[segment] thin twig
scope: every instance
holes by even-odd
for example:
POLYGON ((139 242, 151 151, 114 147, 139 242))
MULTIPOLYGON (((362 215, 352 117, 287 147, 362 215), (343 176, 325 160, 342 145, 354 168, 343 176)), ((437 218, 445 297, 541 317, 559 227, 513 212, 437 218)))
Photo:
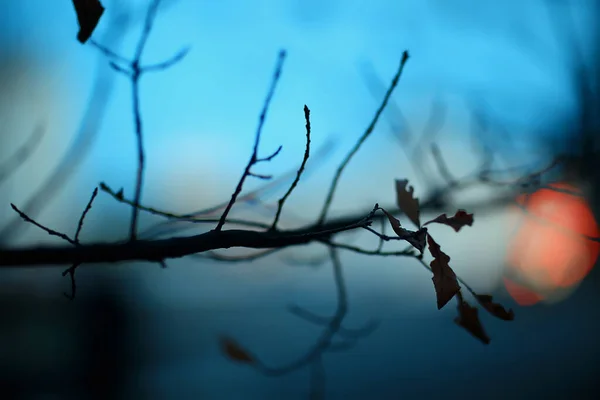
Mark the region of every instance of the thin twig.
POLYGON ((404 51, 399 67, 385 96, 371 123, 359 139, 338 168, 330 186, 327 196, 318 220, 318 224, 323 224, 326 218, 334 196, 340 178, 344 170, 350 161, 373 131, 379 118, 387 103, 394 89, 397 85, 405 65, 408 59, 408 52, 404 51))
MULTIPOLYGON (((288 305, 288 311, 298 317, 306 321, 319 326, 327 326, 334 317, 325 317, 314 313, 296 305, 288 305)), ((341 325, 337 333, 343 337, 355 339, 359 337, 369 335, 377 327, 378 323, 377 321, 371 320, 359 328, 344 328, 341 325)))
POLYGON ((456 179, 452 175, 449 170, 448 166, 444 159, 438 146, 434 142, 431 145, 431 150, 435 163, 442 178, 446 181, 449 186, 453 187, 456 183, 456 179))
MULTIPOLYGON (((142 233, 146 237, 150 236, 155 237, 157 231, 162 232, 167 231, 172 233, 177 231, 177 228, 172 228, 173 224, 178 223, 177 219, 181 218, 183 220, 191 222, 203 222, 205 219, 200 220, 199 218, 208 216, 224 209, 230 201, 226 201, 217 205, 177 216, 175 214, 167 213, 163 216, 174 219, 158 223, 150 227, 142 233)), ((275 190, 288 180, 297 174, 297 168, 289 170, 277 179, 266 183, 262 186, 238 197, 236 201, 239 205, 240 201, 248 204, 257 200, 259 196, 263 196, 275 190)), ((322 145, 312 157, 313 163, 311 164, 314 171, 317 162, 322 162, 332 150, 337 142, 330 138, 324 145, 322 145)), ((277 155, 281 149, 281 145, 277 151, 265 158, 259 158, 256 162, 269 161, 277 155)), ((120 202, 124 200, 117 197, 114 191, 113 197, 120 202)), ((270 224, 265 226, 267 230, 270 226, 270 224)), ((232 221, 230 218, 226 222, 232 221)), ((307 170, 304 175, 306 176, 307 170)))
POLYGON ((182 60, 188 53, 190 49, 189 47, 185 47, 169 59, 160 63, 146 66, 142 67, 143 72, 152 72, 161 71, 167 69, 171 67, 182 60))
POLYGON ((71 238, 65 234, 59 232, 40 224, 32 219, 23 212, 16 207, 12 202, 11 205, 12 208, 24 221, 32 224, 48 233, 49 235, 58 237, 72 244, 76 244, 76 241, 71 238))
POLYGON ((77 263, 71 267, 64 271, 62 274, 63 277, 67 275, 68 274, 70 278, 71 284, 71 294, 67 294, 66 292, 63 292, 64 296, 71 300, 74 300, 75 298, 77 288, 75 276, 75 269, 81 265, 77 263))
POLYGON ((143 143, 143 129, 141 117, 139 94, 139 81, 143 71, 140 67, 140 63, 142 54, 152 28, 155 16, 160 0, 154 0, 150 5, 146 17, 143 31, 137 45, 134 58, 131 64, 132 102, 133 109, 136 141, 138 157, 138 161, 135 190, 130 228, 129 239, 133 242, 137 237, 137 223, 139 211, 137 206, 140 204, 143 184, 143 178, 145 163, 145 155, 143 143))
POLYGON ((91 208, 92 204, 98 193, 98 189, 97 186, 94 190, 90 199, 79 220, 74 240, 77 243, 79 243, 79 236, 82 229, 84 220, 87 214, 91 208))
MULTIPOLYGON (((138 208, 142 211, 155 215, 177 220, 181 222, 200 223, 216 223, 220 220, 217 218, 205 218, 201 219, 195 216, 195 213, 189 214, 177 214, 151 207, 139 204, 138 208)), ((226 223, 234 224, 241 226, 252 227, 264 229, 268 229, 271 225, 255 221, 251 221, 239 219, 235 219, 229 218, 226 223)), ((104 183, 100 182, 100 189, 108 194, 116 200, 127 205, 133 206, 133 201, 126 198, 120 195, 104 183)), ((203 214, 211 213, 214 209, 205 209, 203 214)), ((140 235, 144 236, 149 232, 145 231, 140 235)), ((213 208, 215 209, 223 208, 218 206, 213 208)))
MULTIPOLYGON (((327 244, 336 248, 343 249, 364 255, 381 256, 417 256, 412 245, 400 251, 383 251, 379 248, 376 250, 369 250, 360 248, 360 247, 339 243, 329 241, 327 244)), ((381 242, 385 241, 382 238, 381 242)))
POLYGON ((278 204, 277 211, 272 225, 270 230, 276 230, 276 226, 278 222, 285 202, 289 196, 295 188, 298 183, 303 172, 308 159, 310 155, 310 136, 311 132, 310 115, 310 111, 308 107, 304 104, 304 112, 306 124, 306 140, 305 151, 304 155, 303 160, 297 172, 296 178, 295 178, 287 192, 279 199, 278 204))
POLYGON ((92 38, 89 42, 92 46, 96 48, 108 58, 112 59, 115 61, 123 63, 128 65, 131 64, 131 61, 124 57, 111 50, 107 47, 97 42, 93 39, 92 38))
POLYGON ((284 249, 285 248, 273 248, 247 255, 239 256, 231 256, 218 254, 215 252, 208 252, 200 254, 196 254, 190 255, 190 258, 198 258, 211 259, 217 261, 232 263, 245 262, 251 262, 258 259, 271 255, 284 249))
POLYGON ((246 178, 250 175, 250 168, 259 160, 258 155, 258 146, 259 146, 262 129, 265 121, 267 112, 276 87, 280 77, 286 53, 283 49, 279 54, 278 59, 270 88, 264 103, 262 111, 259 118, 259 122, 255 137, 252 154, 236 187, 215 229, 217 231, 221 230, 231 209, 242 189, 246 178))
POLYGON ((282 146, 280 145, 275 152, 268 156, 263 158, 259 158, 258 157, 257 162, 266 162, 270 161, 279 154, 282 149, 282 146))
POLYGON ((132 78, 132 73, 131 69, 128 68, 130 67, 124 67, 117 64, 111 61, 110 63, 109 61, 109 66, 115 71, 124 75, 130 79, 132 78))
POLYGON ((265 175, 251 172, 248 172, 247 176, 249 176, 264 180, 270 180, 274 177, 271 175, 265 175))
MULTIPOLYGON (((160 0, 153 0, 148 9, 144 23, 144 27, 136 48, 134 57, 129 65, 130 73, 130 78, 132 86, 132 105, 134 117, 134 126, 138 159, 131 221, 130 225, 129 240, 134 242, 137 238, 137 225, 143 186, 145 163, 145 154, 143 140, 143 126, 141 117, 139 87, 139 83, 141 76, 148 70, 140 65, 142 56, 154 23, 160 0)), ((172 58, 164 62, 159 64, 154 68, 150 67, 150 70, 155 70, 167 68, 183 58, 187 52, 187 48, 178 53, 172 58)), ((126 70, 113 63, 111 65, 119 71, 126 72, 126 70)))

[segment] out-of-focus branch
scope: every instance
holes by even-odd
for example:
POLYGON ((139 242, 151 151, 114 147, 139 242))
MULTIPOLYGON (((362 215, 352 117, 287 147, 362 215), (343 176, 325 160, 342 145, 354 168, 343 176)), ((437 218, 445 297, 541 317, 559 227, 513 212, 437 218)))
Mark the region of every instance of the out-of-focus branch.
POLYGON ((14 153, 6 160, 0 164, 0 185, 15 172, 22 165, 28 160, 41 141, 41 139, 45 131, 44 125, 38 125, 34 130, 26 142, 14 153))
MULTIPOLYGON (((52 200, 60 191, 64 185, 78 169, 92 148, 104 118, 110 96, 111 96, 114 83, 114 74, 104 67, 105 60, 99 60, 97 75, 90 95, 90 99, 79 126, 78 131, 72 143, 64 156, 45 182, 36 190, 21 208, 29 217, 34 218, 45 208, 50 205, 52 200)), ((113 47, 117 48, 129 26, 130 14, 121 13, 117 12, 109 15, 113 15, 113 19, 109 21, 110 28, 101 40, 113 47)), ((0 230, 0 243, 5 244, 17 238, 28 225, 22 223, 20 216, 16 216, 0 230)))
MULTIPOLYGON (((250 365, 266 376, 278 377, 288 374, 306 367, 310 368, 310 385, 312 398, 322 398, 325 384, 325 371, 322 364, 324 355, 329 352, 343 351, 352 348, 359 339, 369 336, 378 326, 377 321, 370 321, 362 327, 353 329, 345 328, 342 324, 348 313, 349 308, 347 292, 341 263, 337 249, 329 246, 329 254, 332 264, 334 280, 336 291, 336 309, 332 317, 326 317, 317 315, 298 306, 290 306, 289 311, 296 316, 308 322, 324 328, 322 333, 311 347, 301 356, 285 365, 278 367, 273 367, 268 365, 255 356, 250 356, 244 351, 244 355, 250 361, 250 365), (342 341, 335 341, 336 336, 342 337, 342 341)), ((222 343, 227 351, 241 351, 236 342, 228 338, 222 338, 222 343)))

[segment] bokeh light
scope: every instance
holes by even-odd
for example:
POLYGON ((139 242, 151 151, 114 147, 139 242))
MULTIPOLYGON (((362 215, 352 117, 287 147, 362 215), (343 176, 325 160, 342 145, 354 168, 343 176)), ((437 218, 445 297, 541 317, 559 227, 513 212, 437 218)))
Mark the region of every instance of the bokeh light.
POLYGON ((517 232, 513 238, 507 254, 507 275, 504 279, 505 287, 513 298, 521 305, 532 305, 544 300, 553 301, 558 296, 563 297, 565 293, 581 282, 594 266, 600 252, 600 244, 586 237, 599 237, 598 227, 588 204, 580 191, 572 185, 564 183, 556 183, 547 188, 542 188, 530 195, 520 195, 517 199, 519 211, 524 213, 517 232))

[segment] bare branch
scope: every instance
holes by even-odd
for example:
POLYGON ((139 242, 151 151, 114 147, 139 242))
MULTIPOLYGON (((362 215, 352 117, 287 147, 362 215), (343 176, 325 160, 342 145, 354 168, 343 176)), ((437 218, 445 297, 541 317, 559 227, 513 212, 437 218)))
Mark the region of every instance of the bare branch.
POLYGON ((19 215, 24 221, 32 224, 48 233, 49 235, 58 237, 72 244, 76 244, 76 241, 64 234, 56 231, 52 229, 40 224, 32 219, 20 210, 13 204, 11 202, 11 206, 14 211, 19 214, 19 215))
MULTIPOLYGON (((194 214, 176 214, 166 211, 142 205, 136 206, 142 211, 155 215, 177 220, 182 222, 201 223, 216 223, 220 220, 216 218, 210 218, 200 219, 190 215, 194 214)), ((110 195, 117 201, 128 205, 133 206, 133 201, 124 197, 112 189, 103 182, 100 182, 100 189, 110 195)), ((260 228, 264 229, 268 229, 271 225, 255 221, 251 221, 238 219, 228 219, 227 222, 233 224, 241 226, 260 228)), ((145 237, 148 231, 144 231, 141 235, 145 237)))
POLYGON ((237 256, 230 256, 218 254, 212 251, 200 254, 195 254, 189 256, 192 258, 198 258, 211 259, 217 261, 227 262, 231 263, 246 262, 250 262, 262 258, 280 251, 284 249, 283 246, 279 248, 273 248, 247 255, 237 256))
POLYGON ((338 168, 330 186, 326 199, 318 220, 318 224, 323 224, 325 220, 333 199, 337 186, 339 180, 345 168, 353 157, 373 131, 379 118, 387 103, 394 89, 397 85, 405 65, 408 59, 408 52, 404 51, 399 67, 385 96, 373 119, 368 127, 351 150, 338 168))
POLYGON ((269 180, 273 178, 273 176, 271 175, 266 175, 254 173, 250 171, 251 172, 248 172, 247 176, 249 176, 264 180, 269 180))
MULTIPOLYGON (((167 215, 163 215, 171 218, 174 220, 162 222, 150 227, 141 234, 145 237, 155 237, 159 234, 158 232, 169 234, 180 230, 174 224, 183 225, 175 220, 181 218, 182 221, 195 222, 203 222, 208 219, 198 219, 201 217, 206 217, 224 209, 228 205, 229 201, 210 207, 180 215, 180 217, 176 217, 167 215)), ((289 170, 281 176, 274 180, 265 184, 258 188, 242 195, 237 198, 236 203, 243 202, 247 204, 256 201, 259 197, 268 195, 268 193, 277 189, 284 183, 297 174, 297 168, 289 170)), ((322 162, 333 149, 335 145, 335 141, 332 138, 322 145, 312 157, 313 161, 311 165, 314 171, 317 162, 322 162)), ((272 154, 268 159, 271 159, 275 156, 272 154)), ((227 219, 227 222, 234 221, 231 219, 227 219)), ((305 173, 305 177, 309 170, 307 169, 305 173)), ((119 201, 122 199, 114 197, 119 201)), ((355 220, 360 218, 359 215, 355 220)))
POLYGON ((93 192, 91 197, 79 220, 74 240, 77 243, 79 243, 79 236, 82 229, 84 220, 87 214, 91 208, 94 200, 98 193, 98 188, 96 187, 93 192))
POLYGON ((137 45, 134 58, 130 66, 132 71, 131 75, 132 91, 132 102, 138 158, 138 165, 137 169, 135 190, 130 228, 129 239, 133 242, 137 237, 137 223, 139 210, 137 207, 140 203, 142 191, 145 165, 145 155, 143 141, 143 129, 141 117, 139 94, 139 80, 143 72, 140 66, 141 57, 151 31, 160 0, 154 0, 150 5, 146 17, 143 31, 137 45))
POLYGON ((283 206, 285 202, 294 189, 298 183, 303 172, 307 161, 310 155, 310 135, 311 131, 310 116, 310 111, 308 107, 304 104, 304 112, 306 124, 306 143, 304 156, 301 164, 298 170, 296 177, 288 190, 279 200, 276 214, 272 225, 270 230, 276 230, 276 226, 279 220, 283 206))
POLYGON ((185 47, 173 56, 167 60, 157 64, 141 67, 144 72, 152 72, 161 71, 169 68, 182 60, 188 53, 190 49, 189 47, 185 47))
POLYGON ((441 176, 446 181, 449 186, 453 186, 456 184, 456 180, 451 174, 438 146, 434 142, 431 145, 431 151, 435 161, 436 165, 441 176))
POLYGON ((132 71, 128 68, 127 67, 123 67, 111 61, 110 63, 109 61, 109 66, 116 72, 120 73, 131 79, 132 75, 132 71))
POLYGON ((97 49, 107 57, 107 58, 112 59, 117 62, 123 63, 126 64, 131 64, 131 61, 124 57, 120 55, 92 39, 88 42, 97 49))
POLYGON ((28 160, 41 141, 41 139, 46 131, 43 125, 38 125, 33 131, 28 140, 0 166, 0 185, 17 170, 22 165, 28 160))
POLYGON ((258 161, 258 146, 259 146, 262 129, 265 121, 267 112, 281 73, 286 54, 282 49, 280 52, 270 88, 266 98, 264 104, 261 114, 260 114, 258 127, 256 132, 252 154, 230 200, 225 209, 215 229, 215 230, 220 231, 225 223, 227 216, 241 191, 246 178, 250 173, 250 168, 258 161))
POLYGON ((270 161, 279 154, 282 149, 282 146, 280 145, 275 152, 268 156, 263 158, 259 158, 255 161, 258 163, 259 162, 265 162, 270 161))
POLYGON ((312 228, 302 230, 284 231, 276 233, 268 231, 260 232, 243 230, 211 231, 199 235, 156 240, 143 240, 124 242, 83 245, 72 247, 51 246, 29 247, 14 249, 0 249, 0 267, 56 265, 83 263, 112 263, 137 260, 157 262, 171 258, 178 258, 197 253, 220 249, 235 247, 240 247, 260 249, 286 247, 310 243, 316 241, 325 240, 340 232, 366 227, 370 225, 376 208, 361 220, 342 227, 319 231, 312 228))
MULTIPOLYGON (((382 251, 378 246, 378 250, 369 250, 358 247, 345 244, 332 242, 327 242, 327 244, 335 248, 347 250, 357 253, 365 255, 380 256, 409 256, 413 257, 417 255, 414 250, 414 246, 409 246, 401 251, 382 251)), ((384 241, 382 238, 380 243, 384 241)))

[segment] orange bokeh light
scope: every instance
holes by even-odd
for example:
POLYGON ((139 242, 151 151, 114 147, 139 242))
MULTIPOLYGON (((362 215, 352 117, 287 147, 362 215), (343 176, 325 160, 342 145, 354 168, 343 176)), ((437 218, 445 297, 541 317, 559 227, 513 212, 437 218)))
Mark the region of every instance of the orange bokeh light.
MULTIPOLYGON (((509 246, 507 254, 507 269, 504 280, 505 287, 511 296, 521 305, 531 305, 551 297, 554 292, 559 292, 578 284, 592 269, 600 252, 600 243, 589 240, 584 236, 599 237, 600 233, 592 212, 583 196, 544 188, 528 196, 522 195, 517 198, 517 203, 528 211, 520 210, 523 214, 523 219, 509 246)), ((549 185, 560 190, 579 193, 576 187, 563 183, 549 185)))

